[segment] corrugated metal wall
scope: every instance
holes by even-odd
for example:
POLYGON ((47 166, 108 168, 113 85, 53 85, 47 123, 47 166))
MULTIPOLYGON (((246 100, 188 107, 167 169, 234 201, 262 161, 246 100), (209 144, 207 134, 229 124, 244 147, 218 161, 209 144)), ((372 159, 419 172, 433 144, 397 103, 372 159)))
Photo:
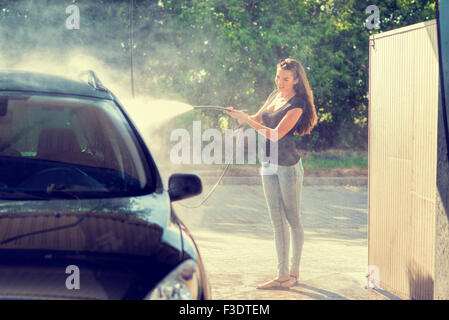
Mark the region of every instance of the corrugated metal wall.
POLYGON ((379 34, 370 37, 369 148, 369 264, 379 267, 380 287, 403 298, 433 299, 434 263, 435 214, 437 138, 438 92, 438 56, 436 19, 379 34))

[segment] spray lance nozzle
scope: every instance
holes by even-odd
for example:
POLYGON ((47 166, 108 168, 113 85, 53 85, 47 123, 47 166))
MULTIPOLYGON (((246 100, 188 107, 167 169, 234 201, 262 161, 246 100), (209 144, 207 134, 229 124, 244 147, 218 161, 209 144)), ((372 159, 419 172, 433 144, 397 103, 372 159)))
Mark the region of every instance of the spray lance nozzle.
MULTIPOLYGON (((227 110, 227 108, 226 107, 218 106, 193 106, 194 109, 199 110, 209 110, 222 112, 226 112, 227 110)), ((242 124, 241 124, 234 130, 238 130, 244 127, 246 125, 242 124)), ((247 108, 242 110, 238 110, 244 112, 248 112, 247 108)))
MULTIPOLYGON (((194 109, 199 110, 210 110, 222 112, 226 112, 227 110, 227 108, 220 106, 193 106, 194 109)), ((244 124, 241 124, 235 129, 238 130, 244 127, 244 124)), ((247 112, 249 111, 245 109, 243 110, 238 110, 243 112, 247 112)))
MULTIPOLYGON (((226 107, 218 106, 193 106, 194 109, 201 110, 209 110, 225 112, 227 108, 226 107)), ((245 109, 243 110, 238 110, 243 112, 247 112, 249 111, 245 109)))

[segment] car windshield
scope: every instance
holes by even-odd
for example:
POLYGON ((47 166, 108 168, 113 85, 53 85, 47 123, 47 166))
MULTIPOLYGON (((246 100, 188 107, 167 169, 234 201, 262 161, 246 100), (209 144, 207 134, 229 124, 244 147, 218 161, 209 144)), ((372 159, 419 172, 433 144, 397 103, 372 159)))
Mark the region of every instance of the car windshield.
POLYGON ((111 100, 34 95, 22 96, 0 95, 0 199, 37 199, 59 197, 71 199, 113 197, 140 195, 154 191, 153 175, 139 143, 128 122, 116 104, 111 100))

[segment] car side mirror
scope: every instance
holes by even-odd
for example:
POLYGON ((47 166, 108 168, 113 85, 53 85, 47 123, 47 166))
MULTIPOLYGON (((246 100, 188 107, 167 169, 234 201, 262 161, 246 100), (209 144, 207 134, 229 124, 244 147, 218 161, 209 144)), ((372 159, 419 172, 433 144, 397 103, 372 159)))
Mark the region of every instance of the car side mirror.
POLYGON ((169 196, 171 201, 175 201, 188 198, 202 193, 202 183, 200 178, 196 174, 178 173, 173 173, 169 178, 168 186, 169 186, 168 190, 169 196))

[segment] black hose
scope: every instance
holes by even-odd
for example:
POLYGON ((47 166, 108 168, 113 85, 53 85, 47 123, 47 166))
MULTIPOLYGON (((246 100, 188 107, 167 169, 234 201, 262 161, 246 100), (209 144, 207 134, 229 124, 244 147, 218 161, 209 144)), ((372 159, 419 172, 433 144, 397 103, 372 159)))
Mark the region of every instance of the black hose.
MULTIPOLYGON (((232 163, 232 161, 228 163, 227 163, 225 168, 222 172, 220 176, 217 181, 212 188, 204 198, 198 204, 190 206, 189 205, 185 205, 181 203, 177 203, 181 206, 187 208, 197 208, 204 204, 209 198, 213 193, 225 175, 227 171, 232 163)), ((234 131, 239 130, 237 138, 236 145, 238 145, 240 141, 240 137, 242 136, 242 131, 241 129, 245 126, 242 124, 235 129, 232 130, 234 131)))

